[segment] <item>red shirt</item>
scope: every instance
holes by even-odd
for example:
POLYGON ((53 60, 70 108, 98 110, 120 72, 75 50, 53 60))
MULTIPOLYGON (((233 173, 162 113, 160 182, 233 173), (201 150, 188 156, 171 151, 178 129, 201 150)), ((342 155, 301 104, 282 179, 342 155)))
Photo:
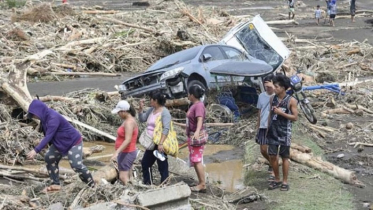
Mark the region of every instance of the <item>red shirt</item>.
MULTIPOLYGON (((138 134, 138 127, 136 127, 133 132, 132 135, 131 141, 130 144, 121 152, 125 152, 127 153, 132 152, 136 150, 136 145, 138 134)), ((115 148, 116 150, 121 146, 125 139, 125 130, 123 126, 120 126, 117 131, 117 136, 115 144, 115 148)))

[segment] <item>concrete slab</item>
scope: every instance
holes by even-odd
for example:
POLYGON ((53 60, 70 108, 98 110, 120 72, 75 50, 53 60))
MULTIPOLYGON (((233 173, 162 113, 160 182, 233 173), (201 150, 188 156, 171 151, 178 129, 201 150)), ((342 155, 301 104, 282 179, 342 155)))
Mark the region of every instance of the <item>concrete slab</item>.
POLYGON ((149 190, 138 195, 136 200, 139 205, 147 207, 153 210, 164 209, 164 210, 177 209, 181 207, 185 206, 185 209, 188 209, 189 199, 190 194, 191 196, 191 191, 188 185, 183 183, 171 186, 168 186, 164 188, 149 190))

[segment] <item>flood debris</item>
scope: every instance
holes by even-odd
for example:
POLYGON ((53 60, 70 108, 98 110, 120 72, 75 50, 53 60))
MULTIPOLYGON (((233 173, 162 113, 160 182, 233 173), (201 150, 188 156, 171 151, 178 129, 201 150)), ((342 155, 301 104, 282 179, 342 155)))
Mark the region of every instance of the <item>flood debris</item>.
MULTIPOLYGON (((106 208, 103 206, 122 206, 145 209, 152 206, 140 196, 176 188, 182 188, 183 200, 190 196, 189 188, 184 184, 178 184, 180 179, 192 178, 196 175, 178 159, 174 159, 169 171, 173 174, 165 186, 146 186, 141 184, 141 167, 138 160, 135 165, 136 175, 129 186, 124 186, 117 181, 118 173, 115 164, 109 164, 97 170, 93 175, 98 185, 95 189, 88 188, 78 181, 68 169, 60 174, 64 182, 62 190, 53 194, 44 195, 39 192, 47 183, 47 173, 45 169, 22 167, 30 163, 26 159, 26 155, 38 142, 42 137, 37 128, 37 122, 26 121, 23 117, 30 101, 33 97, 28 93, 26 82, 32 80, 35 76, 45 79, 54 79, 62 77, 83 75, 94 76, 115 76, 122 72, 141 72, 160 58, 175 52, 201 44, 216 43, 233 26, 251 16, 234 16, 223 10, 209 7, 199 8, 188 6, 178 1, 163 1, 158 4, 151 4, 148 10, 127 12, 115 11, 89 10, 74 8, 67 4, 56 6, 49 3, 37 4, 30 8, 2 11, 8 19, 0 18, 4 23, 0 38, 1 55, 0 64, 1 83, 0 126, 0 175, 25 189, 6 187, 0 190, 0 197, 3 209, 40 208, 57 208, 83 209, 87 207, 106 208)), ((317 40, 300 39, 290 34, 281 39, 294 51, 282 67, 288 75, 295 73, 298 68, 302 68, 304 83, 310 85, 320 83, 337 82, 346 93, 343 97, 326 90, 306 91, 311 101, 315 105, 316 114, 321 116, 321 125, 310 125, 301 117, 303 132, 322 140, 317 143, 325 147, 325 140, 342 142, 351 147, 371 147, 373 143, 370 133, 373 129, 372 125, 368 122, 373 113, 371 82, 356 81, 357 77, 373 75, 373 55, 372 46, 366 42, 347 42, 339 44, 332 44, 317 40), (365 123, 358 123, 362 118, 365 123)), ((61 96, 39 97, 51 107, 67 117, 82 133, 85 141, 94 140, 112 141, 120 120, 110 113, 120 96, 93 89, 86 89, 61 96)), ((230 144, 243 147, 246 141, 254 139, 256 134, 256 111, 251 104, 238 104, 242 115, 241 119, 233 125, 226 123, 221 126, 211 126, 209 132, 218 134, 215 143, 222 144, 230 144)), ((207 196, 191 195, 189 201, 194 208, 217 209, 236 209, 234 204, 266 199, 254 189, 246 189, 231 195, 218 187, 209 184, 207 196)), ((310 147, 292 144, 292 158, 298 162, 313 167, 351 184, 360 184, 354 171, 344 169, 312 155, 310 147)), ((188 103, 187 99, 169 101, 167 107, 177 107, 188 103)), ((172 113, 178 113, 174 120, 185 119, 185 111, 174 109, 172 113)), ((269 23, 273 25, 286 24, 297 24, 293 21, 281 21, 276 19, 269 23)), ((211 114, 207 117, 210 123, 222 123, 219 118, 211 114)), ((182 142, 185 130, 175 126, 182 142)), ((137 108, 138 99, 132 98, 130 102, 137 108)), ((89 148, 86 156, 95 151, 89 148)), ((42 154, 37 156, 37 160, 42 161, 42 154)))

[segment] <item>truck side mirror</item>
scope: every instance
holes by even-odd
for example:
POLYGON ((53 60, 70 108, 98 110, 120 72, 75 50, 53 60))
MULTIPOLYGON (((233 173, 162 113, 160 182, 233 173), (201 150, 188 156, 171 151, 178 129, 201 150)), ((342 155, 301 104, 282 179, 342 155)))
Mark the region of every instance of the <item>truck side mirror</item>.
POLYGON ((203 54, 203 61, 205 62, 213 58, 212 57, 210 54, 209 54, 203 54))

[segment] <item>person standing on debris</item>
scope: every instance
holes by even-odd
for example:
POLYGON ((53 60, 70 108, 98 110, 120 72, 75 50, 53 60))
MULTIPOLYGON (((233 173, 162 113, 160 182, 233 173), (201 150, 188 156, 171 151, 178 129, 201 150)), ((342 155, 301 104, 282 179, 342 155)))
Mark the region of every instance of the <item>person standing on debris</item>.
POLYGON ((352 23, 355 22, 355 18, 356 6, 356 1, 354 0, 350 0, 350 7, 351 21, 352 23))
POLYGON ((270 160, 270 163, 273 168, 275 176, 275 180, 271 182, 268 189, 271 190, 281 187, 280 189, 283 191, 289 190, 288 180, 289 164, 290 152, 291 138, 292 122, 297 120, 298 118, 297 102, 295 98, 292 97, 286 93, 290 86, 290 79, 283 75, 276 75, 273 82, 274 84, 274 88, 275 96, 271 98, 271 112, 269 118, 269 125, 267 133, 268 148, 268 152, 270 160), (283 162, 282 166, 283 172, 283 180, 281 183, 279 175, 278 155, 281 156, 283 162))
POLYGON ((337 8, 335 0, 334 3, 332 0, 330 8, 330 26, 331 24, 334 28, 335 24, 335 20, 337 12, 337 8))
POLYGON ((67 155, 68 157, 71 168, 78 174, 80 179, 91 187, 95 185, 91 174, 87 168, 83 163, 82 159, 83 155, 83 143, 81 134, 60 114, 51 108, 48 108, 46 104, 38 100, 33 100, 30 105, 28 111, 28 118, 30 119, 34 118, 40 120, 40 126, 45 136, 37 146, 27 154, 28 159, 32 159, 48 144, 50 145, 49 149, 45 155, 45 160, 48 173, 52 181, 51 185, 45 188, 43 192, 56 191, 61 190, 59 176, 59 162, 63 156, 67 155))
POLYGON ((115 153, 110 160, 117 161, 118 165, 119 174, 119 178, 125 185, 129 182, 132 170, 132 166, 136 158, 137 154, 136 145, 138 134, 138 126, 136 122, 136 111, 126 100, 121 100, 112 111, 112 114, 118 114, 119 117, 124 120, 124 121, 118 129, 117 132, 117 137, 115 143, 115 153))
MULTIPOLYGON (((263 80, 265 91, 259 95, 257 104, 258 112, 258 117, 257 126, 258 132, 256 137, 256 141, 260 146, 260 151, 263 157, 269 161, 268 151, 268 143, 266 138, 266 134, 268 126, 268 118, 270 110, 270 100, 271 98, 274 94, 274 88, 272 80, 273 80, 273 75, 267 75, 263 80)), ((272 169, 271 165, 269 165, 268 170, 271 174, 269 178, 269 181, 273 181, 275 177, 272 169)))
POLYGON ((318 25, 319 25, 321 16, 322 16, 322 10, 320 9, 320 5, 317 5, 317 9, 315 11, 315 17, 317 24, 318 25))
POLYGON ((170 128, 171 120, 171 116, 169 110, 165 107, 166 99, 166 95, 159 92, 153 92, 150 96, 150 103, 151 107, 144 114, 143 110, 144 104, 143 100, 140 101, 139 114, 139 118, 140 122, 146 122, 146 131, 148 135, 152 137, 153 135, 156 124, 156 120, 159 115, 161 116, 162 128, 163 129, 161 139, 159 144, 155 145, 154 149, 145 151, 143 158, 141 162, 142 166, 143 179, 143 183, 147 185, 151 185, 153 176, 151 169, 156 160, 157 161, 158 169, 161 175, 161 183, 163 183, 169 176, 167 155, 164 152, 163 144, 169 132, 170 128))
POLYGON ((292 19, 294 19, 295 15, 295 0, 288 0, 289 12, 289 20, 292 19))
POLYGON ((205 93, 204 89, 198 85, 194 85, 189 88, 189 92, 188 97, 192 105, 189 109, 187 113, 186 131, 188 138, 189 160, 190 166, 195 168, 199 181, 198 185, 191 187, 191 192, 198 192, 205 193, 206 189, 205 174, 203 162, 203 152, 205 148, 205 145, 193 146, 191 144, 192 138, 199 139, 202 132, 205 132, 204 122, 206 117, 206 111, 204 103, 201 100, 205 93))

